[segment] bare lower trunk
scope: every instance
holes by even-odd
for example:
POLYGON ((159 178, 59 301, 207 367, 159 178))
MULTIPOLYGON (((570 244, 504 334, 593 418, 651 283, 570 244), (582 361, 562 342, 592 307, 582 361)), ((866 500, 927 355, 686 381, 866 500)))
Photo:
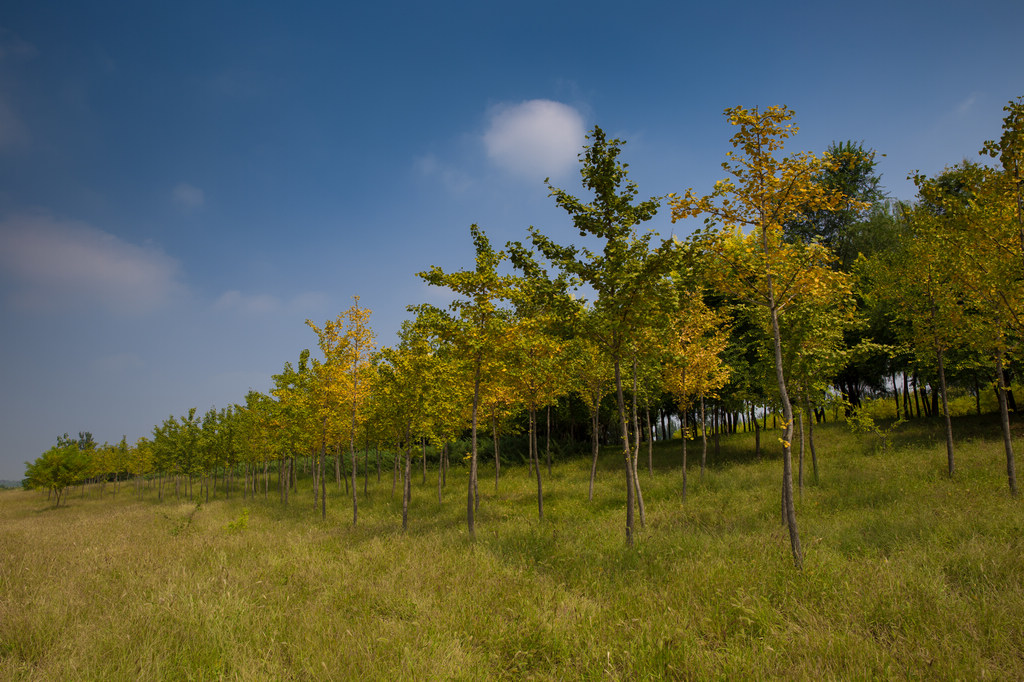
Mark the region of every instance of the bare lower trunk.
POLYGON ((1003 372, 1002 349, 997 352, 997 362, 996 369, 999 398, 1000 413, 1007 464, 1007 473, 1010 492, 1013 497, 1017 497, 1017 489, 1015 473, 1015 460, 1012 444, 1007 402, 1007 389, 1003 372))
POLYGON ((546 462, 549 476, 550 476, 552 467, 550 443, 551 429, 551 408, 550 405, 546 407, 546 462))
POLYGON ((624 396, 622 387, 620 363, 617 357, 614 362, 614 372, 616 387, 617 404, 619 413, 626 473, 626 541, 629 546, 633 546, 634 514, 634 486, 632 477, 631 454, 630 450, 624 396))
POLYGON ((784 377, 781 343, 777 311, 772 299, 770 309, 776 367, 776 376, 782 405, 784 425, 783 446, 783 479, 782 483, 785 514, 791 542, 791 547, 795 568, 802 569, 802 549, 798 533, 793 495, 791 444, 794 430, 793 413, 784 377))
POLYGON ((687 427, 687 413, 684 408, 681 413, 682 466, 683 479, 682 494, 682 500, 685 502, 687 498, 688 489, 687 466, 687 435, 686 431, 687 427))
POLYGON ((797 416, 798 422, 800 442, 798 462, 798 489, 802 499, 804 462, 805 440, 803 413, 801 412, 797 416))
POLYGON ((472 447, 468 487, 467 510, 467 524, 470 537, 475 540, 475 515, 477 490, 476 486, 478 449, 477 448, 478 419, 481 367, 481 362, 478 358, 475 365, 474 386, 474 393, 472 409, 471 443, 472 447))
POLYGON ((592 501, 599 451, 599 419, 598 406, 594 406, 592 413, 592 436, 591 440, 592 448, 592 465, 589 486, 588 500, 592 501))
POLYGON ((639 428, 637 404, 637 360, 634 354, 632 365, 632 381, 633 385, 632 404, 632 416, 634 439, 634 443, 632 459, 632 475, 634 483, 636 487, 636 498, 638 505, 641 527, 645 527, 645 507, 638 472, 638 463, 640 444, 639 428))
POLYGON ((410 435, 407 428, 406 437, 406 447, 405 462, 403 482, 403 506, 402 515, 403 531, 407 530, 408 520, 408 511, 411 498, 411 473, 412 445, 410 435))
POLYGON ((941 348, 936 348, 939 372, 942 409, 945 423, 948 475, 951 479, 954 474, 954 457, 952 431, 951 420, 948 407, 943 355, 941 348))
POLYGON ((492 414, 491 422, 493 439, 493 445, 495 461, 495 489, 497 492, 500 475, 500 438, 498 430, 496 417, 492 414))
POLYGON ((751 410, 752 414, 752 418, 755 434, 755 457, 760 457, 760 423, 757 419, 754 413, 754 409, 752 406, 751 410))
POLYGON ((701 426, 702 447, 700 473, 701 481, 703 477, 706 464, 707 449, 708 445, 707 438, 707 427, 705 405, 705 401, 702 395, 700 404, 701 412, 701 426))
POLYGON ((530 453, 535 465, 535 469, 537 484, 537 496, 539 520, 543 522, 543 503, 542 484, 537 437, 536 411, 535 406, 531 404, 529 408, 529 433, 530 453))
POLYGON ((805 410, 808 415, 808 443, 811 455, 812 469, 812 475, 815 484, 819 483, 815 444, 814 439, 814 416, 809 399, 805 393, 805 410))
POLYGON ((392 452, 393 466, 393 473, 392 490, 391 494, 393 499, 395 492, 397 482, 398 472, 398 452, 392 452))
POLYGON ((351 486, 353 518, 353 525, 357 524, 358 513, 357 492, 357 458, 354 446, 354 431, 350 443, 351 471, 351 486))
POLYGON ((650 409, 649 405, 645 407, 646 436, 648 447, 648 461, 649 475, 653 476, 653 441, 650 414, 650 409))

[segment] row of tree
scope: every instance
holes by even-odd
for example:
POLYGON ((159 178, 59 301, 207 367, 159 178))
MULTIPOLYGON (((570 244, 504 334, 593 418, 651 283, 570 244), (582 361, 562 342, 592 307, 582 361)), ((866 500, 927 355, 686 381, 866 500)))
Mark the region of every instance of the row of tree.
MULTIPOLYGON (((543 484, 537 422, 555 404, 584 406, 589 415, 592 457, 591 496, 602 431, 614 425, 624 470, 626 542, 633 543, 635 515, 646 516, 638 467, 642 439, 650 443, 666 413, 678 414, 681 430, 741 422, 759 432, 757 416, 776 409, 783 420, 781 501, 796 567, 803 564, 793 494, 792 441, 806 419, 814 462, 813 425, 831 401, 855 412, 864 392, 885 392, 891 379, 897 419, 909 417, 925 382, 946 418, 949 475, 955 468, 947 395, 953 379, 972 378, 979 398, 982 366, 999 388, 1010 490, 1016 492, 1004 370, 1016 350, 1024 317, 1024 227, 1022 216, 1023 101, 1009 103, 1001 137, 981 150, 1000 161, 998 168, 965 161, 932 178, 915 176, 920 195, 914 204, 885 200, 875 168, 874 153, 855 143, 833 144, 821 158, 808 153, 784 155, 785 141, 797 132, 787 107, 725 110, 735 133, 723 168, 727 175, 705 196, 691 190, 667 197, 673 221, 702 217, 705 225, 685 239, 661 239, 641 226, 655 216, 666 197, 643 199, 619 157, 624 143, 594 127, 581 158, 581 177, 589 202, 549 185, 550 194, 571 219, 583 244, 564 244, 537 229, 497 251, 480 227, 470 227, 476 255, 473 267, 453 272, 433 266, 419 277, 454 294, 448 307, 413 306, 392 347, 376 349, 368 311, 356 304, 323 326, 306 321, 318 338, 319 357, 303 350, 296 367, 287 362, 268 395, 250 391, 244 405, 168 419, 132 447, 123 442, 106 458, 77 473, 78 479, 128 473, 157 479, 161 498, 165 478, 209 492, 219 476, 226 492, 237 475, 244 494, 268 492, 272 462, 285 503, 301 466, 312 481, 316 509, 326 516, 328 463, 333 462, 335 484, 350 488, 354 524, 358 521, 357 454, 363 452, 365 492, 371 446, 376 450, 379 481, 381 447, 392 452, 393 487, 403 463, 403 528, 407 524, 412 464, 419 445, 425 474, 427 441, 437 449, 439 491, 446 481, 448 446, 468 439, 467 527, 472 536, 480 497, 477 477, 480 432, 489 434, 499 484, 502 434, 525 431, 527 460, 536 476, 538 513, 543 519, 543 484)), ((28 468, 30 485, 59 489, 50 462, 77 457, 86 450, 65 438, 28 468)), ((682 438, 682 497, 686 496, 686 437, 682 438)))

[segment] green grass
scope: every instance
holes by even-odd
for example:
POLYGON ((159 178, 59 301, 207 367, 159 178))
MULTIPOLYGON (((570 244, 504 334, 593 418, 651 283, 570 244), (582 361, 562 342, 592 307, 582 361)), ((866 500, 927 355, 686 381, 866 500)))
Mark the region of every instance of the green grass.
POLYGON ((762 433, 763 460, 752 458, 752 435, 726 437, 702 480, 692 449, 689 501, 680 502, 679 440, 656 449, 654 477, 641 468, 648 519, 632 550, 624 546, 624 475, 616 451, 603 452, 595 500, 587 503, 588 461, 560 462, 545 480, 545 521, 537 521, 535 482, 523 467, 506 467, 497 493, 491 468, 481 467, 477 540, 469 540, 465 527, 466 470, 453 468, 439 506, 434 477, 424 487, 414 472, 409 531, 401 533, 401 499, 391 497, 390 471, 360 502, 360 524, 352 528, 350 502, 341 491, 330 497, 327 521, 314 514, 307 480, 286 508, 272 498, 217 500, 198 505, 146 496, 141 502, 124 486, 117 498, 72 490, 67 507, 53 508, 40 493, 17 491, 0 496, 0 680, 271 679, 1024 679, 1024 507, 1008 495, 998 422, 990 417, 958 419, 957 476, 947 479, 941 423, 903 425, 885 454, 838 423, 817 429, 821 483, 806 486, 796 501, 806 569, 795 572, 779 514, 780 461, 774 432, 762 433))

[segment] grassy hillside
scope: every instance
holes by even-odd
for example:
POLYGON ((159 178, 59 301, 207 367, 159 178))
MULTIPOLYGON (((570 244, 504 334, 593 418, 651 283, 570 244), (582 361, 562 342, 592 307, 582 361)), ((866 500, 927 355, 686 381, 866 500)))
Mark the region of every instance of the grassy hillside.
MULTIPOLYGON (((779 511, 780 461, 751 459, 752 436, 728 436, 702 481, 692 450, 689 501, 680 502, 679 441, 657 447, 655 476, 641 472, 648 517, 634 550, 624 547, 624 477, 615 451, 605 451, 593 503, 587 503, 588 461, 560 463, 545 481, 545 521, 537 521, 535 484, 523 467, 507 467, 495 493, 492 469, 482 468, 477 542, 469 542, 465 530, 465 469, 453 469, 439 505, 435 477, 415 474, 409 532, 401 534, 401 497, 392 498, 389 475, 360 501, 360 523, 354 528, 343 491, 333 496, 326 523, 313 514, 309 482, 302 479, 287 509, 272 497, 196 504, 136 497, 123 486, 117 497, 73 490, 66 506, 56 509, 36 492, 13 491, 0 496, 0 679, 467 679, 904 679, 1024 679, 1024 506, 1008 495, 997 421, 967 417, 958 419, 957 476, 948 481, 939 423, 906 423, 883 454, 873 440, 831 423, 818 431, 821 482, 807 483, 797 503, 807 568, 795 572, 779 511)), ((779 450, 772 433, 763 435, 768 451, 779 450)))

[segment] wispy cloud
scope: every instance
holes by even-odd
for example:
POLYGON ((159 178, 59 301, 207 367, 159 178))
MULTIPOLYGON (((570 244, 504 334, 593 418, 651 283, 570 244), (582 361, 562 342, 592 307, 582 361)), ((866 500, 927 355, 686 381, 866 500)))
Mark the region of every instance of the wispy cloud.
POLYGON ((423 176, 437 178, 446 189, 453 194, 463 194, 472 187, 472 180, 467 174, 441 162, 433 153, 428 155, 416 158, 415 163, 416 170, 423 176))
POLYGON ((164 305, 184 289, 178 280, 179 263, 156 248, 128 243, 111 234, 81 222, 61 220, 46 213, 13 215, 0 221, 0 274, 4 275, 7 302, 19 308, 45 312, 97 308, 119 315, 145 313, 164 305))
POLYGON ((967 114, 971 113, 978 98, 976 93, 972 93, 970 96, 958 103, 953 112, 958 117, 967 115, 967 114))
POLYGON ((197 209, 203 207, 205 203, 205 195, 202 189, 185 182, 182 182, 175 186, 172 193, 174 202, 181 207, 187 210, 197 209))
POLYGON ((328 297, 320 292, 306 292, 287 298, 269 294, 245 294, 237 290, 228 290, 216 299, 213 306, 216 311, 235 312, 250 316, 274 315, 279 313, 298 314, 312 314, 323 310, 328 305, 328 297))
POLYGON ((490 111, 488 128, 483 138, 488 157, 497 165, 513 173, 535 179, 547 176, 559 176, 574 167, 585 140, 584 122, 578 111, 563 103, 547 100, 530 100, 514 105, 499 105, 490 111))

